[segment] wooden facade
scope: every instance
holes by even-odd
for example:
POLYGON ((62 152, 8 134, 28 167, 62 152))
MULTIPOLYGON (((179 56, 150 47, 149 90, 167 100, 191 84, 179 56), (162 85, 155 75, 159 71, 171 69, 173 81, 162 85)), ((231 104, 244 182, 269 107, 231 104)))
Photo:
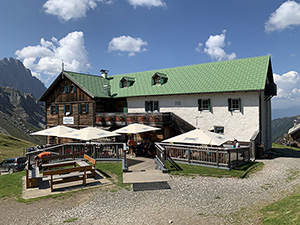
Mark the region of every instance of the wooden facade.
POLYGON ((54 86, 46 97, 45 99, 46 107, 46 123, 47 127, 50 127, 58 125, 67 125, 73 128, 78 128, 95 125, 96 101, 86 93, 70 80, 66 77, 63 79, 54 86))

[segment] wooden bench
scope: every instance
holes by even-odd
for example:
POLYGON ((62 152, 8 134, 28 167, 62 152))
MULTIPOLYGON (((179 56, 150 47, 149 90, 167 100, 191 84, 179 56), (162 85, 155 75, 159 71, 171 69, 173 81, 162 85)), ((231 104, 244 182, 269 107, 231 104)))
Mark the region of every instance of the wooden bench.
POLYGON ((76 181, 81 180, 83 180, 83 185, 86 185, 86 181, 88 173, 92 173, 90 171, 92 168, 93 167, 89 165, 87 166, 83 166, 70 168, 60 169, 51 170, 45 171, 43 172, 43 176, 50 176, 50 183, 51 193, 53 190, 53 185, 55 184, 59 184, 63 183, 76 181))
POLYGON ((39 168, 33 168, 30 170, 26 169, 26 188, 37 187, 38 185, 38 179, 40 179, 39 168))
POLYGON ((74 153, 74 154, 58 155, 50 156, 46 157, 42 157, 41 160, 42 163, 47 163, 47 162, 55 160, 68 159, 72 158, 74 161, 76 157, 77 158, 81 155, 78 153, 74 153))

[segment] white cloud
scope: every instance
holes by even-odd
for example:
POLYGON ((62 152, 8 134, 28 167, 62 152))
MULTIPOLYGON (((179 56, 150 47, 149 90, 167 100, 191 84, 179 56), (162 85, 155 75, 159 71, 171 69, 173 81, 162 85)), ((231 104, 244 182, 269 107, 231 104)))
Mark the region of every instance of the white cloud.
POLYGON ((272 107, 276 109, 285 108, 289 108, 294 107, 300 104, 300 75, 295 71, 290 71, 282 75, 274 74, 274 80, 277 85, 277 96, 273 97, 272 103, 273 101, 273 103, 272 107))
MULTIPOLYGON (((222 61, 223 60, 231 60, 236 58, 236 53, 227 54, 224 50, 223 48, 226 47, 225 41, 226 35, 226 30, 223 30, 222 34, 218 35, 211 35, 208 39, 205 44, 204 52, 206 53, 214 60, 222 61)), ((202 43, 199 43, 197 47, 196 46, 196 51, 200 52, 201 51, 202 43)), ((231 45, 231 42, 228 42, 228 45, 231 45)))
POLYGON ((202 43, 199 43, 197 47, 194 49, 198 52, 201 52, 201 49, 203 45, 202 43))
POLYGON ((128 56, 134 56, 136 52, 137 53, 144 51, 147 51, 147 49, 142 47, 148 45, 148 43, 140 38, 134 38, 130 36, 121 36, 119 37, 115 37, 109 42, 108 49, 109 52, 116 51, 124 52, 128 52, 128 56))
POLYGON ((280 31, 293 26, 300 25, 300 3, 298 3, 294 1, 287 1, 280 5, 280 6, 277 10, 270 15, 269 19, 265 24, 265 31, 267 32, 271 32, 276 30, 280 31))
POLYGON ((128 3, 134 7, 135 9, 138 6, 145 6, 149 8, 154 7, 165 7, 167 6, 165 2, 161 0, 128 0, 128 3))
POLYGON ((57 16, 60 20, 64 21, 68 21, 72 19, 74 20, 85 17, 86 16, 86 12, 89 10, 95 9, 97 6, 97 2, 101 2, 103 3, 110 4, 114 1, 110 0, 47 0, 43 6, 44 9, 46 13, 52 15, 57 16))
MULTIPOLYGON (((61 71, 62 63, 64 62, 66 66, 65 69, 71 71, 85 71, 91 66, 88 62, 87 52, 85 48, 84 43, 83 32, 75 31, 70 33, 65 37, 58 41, 54 36, 51 41, 47 41, 41 38, 39 45, 33 46, 27 46, 22 49, 15 52, 18 59, 23 59, 23 64, 32 71, 32 74, 40 79, 42 74, 54 76, 58 75, 61 71)), ((49 78, 44 78, 41 80, 47 81, 49 78)))

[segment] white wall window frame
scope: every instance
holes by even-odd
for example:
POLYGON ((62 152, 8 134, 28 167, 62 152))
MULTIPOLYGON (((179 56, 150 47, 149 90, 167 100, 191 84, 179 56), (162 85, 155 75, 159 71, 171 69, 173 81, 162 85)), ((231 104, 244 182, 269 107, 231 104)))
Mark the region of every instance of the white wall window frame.
POLYGON ((239 98, 228 98, 228 111, 235 112, 239 112, 243 111, 241 109, 241 99, 239 98))
POLYGON ((207 111, 211 112, 211 103, 210 99, 198 99, 198 111, 207 111))
POLYGON ((145 111, 151 113, 155 112, 159 112, 159 101, 145 101, 145 111))

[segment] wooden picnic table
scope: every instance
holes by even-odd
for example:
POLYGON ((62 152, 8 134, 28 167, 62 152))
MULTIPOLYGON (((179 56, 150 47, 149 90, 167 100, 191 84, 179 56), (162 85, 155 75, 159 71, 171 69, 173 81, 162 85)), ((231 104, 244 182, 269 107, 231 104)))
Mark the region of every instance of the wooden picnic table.
POLYGON ((86 181, 87 177, 94 177, 95 175, 95 170, 94 166, 95 160, 89 157, 85 157, 87 161, 92 161, 93 165, 91 165, 84 161, 78 160, 67 161, 51 163, 42 164, 42 167, 48 169, 45 171, 43 171, 43 176, 50 176, 50 179, 49 178, 49 177, 44 177, 43 180, 50 180, 50 182, 51 192, 53 191, 53 185, 63 183, 80 180, 83 180, 83 185, 86 185, 86 181), (68 168, 63 168, 63 167, 67 167, 68 168), (74 167, 69 167, 72 166, 74 167), (57 168, 59 169, 54 169, 57 168))

